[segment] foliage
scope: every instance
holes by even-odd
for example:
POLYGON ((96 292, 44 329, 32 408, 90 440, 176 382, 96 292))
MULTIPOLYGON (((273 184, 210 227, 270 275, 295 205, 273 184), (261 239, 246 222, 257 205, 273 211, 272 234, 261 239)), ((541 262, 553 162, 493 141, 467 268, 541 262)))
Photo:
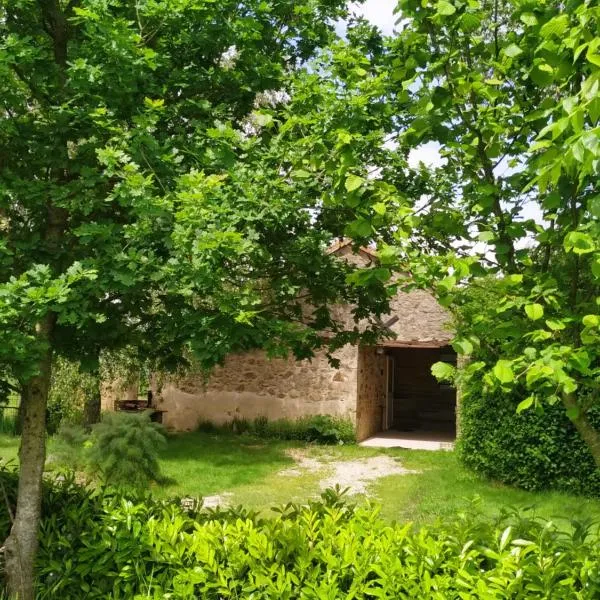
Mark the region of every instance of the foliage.
MULTIPOLYGON (((574 493, 598 496, 600 492, 600 472, 596 468, 590 451, 567 416, 563 407, 551 401, 540 404, 533 410, 525 410, 522 403, 529 395, 524 385, 516 385, 511 389, 501 390, 481 377, 481 365, 495 365, 495 376, 507 376, 499 369, 505 364, 500 361, 503 345, 495 332, 515 328, 526 329, 528 316, 524 313, 509 322, 497 325, 496 330, 490 330, 471 351, 471 359, 476 366, 467 367, 458 377, 461 393, 461 432, 458 448, 461 459, 478 473, 498 481, 532 490, 558 489, 574 493)), ((505 280, 483 279, 454 294, 453 310, 456 316, 456 324, 459 337, 468 335, 474 324, 483 319, 507 296, 507 284, 505 280)), ((592 405, 588 413, 592 427, 600 426, 598 407, 592 405)))
POLYGON ((19 433, 20 426, 19 421, 18 408, 10 406, 0 406, 0 433, 4 434, 15 435, 19 433))
POLYGON ((327 444, 335 444, 354 443, 356 439, 354 424, 348 419, 326 415, 302 416, 296 419, 285 419, 269 420, 265 417, 259 417, 253 420, 237 418, 218 426, 210 422, 201 422, 196 430, 207 433, 223 431, 241 434, 249 434, 263 439, 294 440, 327 444))
POLYGON ((150 420, 150 411, 140 414, 118 413, 109 412, 104 415, 102 421, 93 427, 86 459, 87 467, 92 473, 96 472, 109 484, 115 486, 145 488, 151 481, 162 482, 158 459, 160 450, 165 446, 166 441, 162 426, 150 420))
MULTIPOLYGON (((461 400, 461 434, 457 449, 463 462, 478 473, 491 479, 530 490, 556 489, 571 493, 600 497, 600 474, 587 447, 566 415, 564 409, 557 405, 547 405, 542 410, 522 411, 518 414, 516 410, 524 390, 517 389, 511 393, 485 392, 481 386, 472 383, 461 400)), ((591 411, 590 419, 594 427, 600 427, 600 414, 597 407, 591 411)))
MULTIPOLYGON (((341 193, 347 180, 377 151, 377 145, 341 143, 334 132, 321 141, 322 119, 304 97, 292 93, 294 73, 334 37, 334 21, 346 14, 345 0, 244 1, 166 0, 143 2, 92 0, 82 3, 59 0, 10 0, 0 3, 0 228, 0 381, 18 381, 34 418, 24 420, 22 464, 23 489, 39 490, 50 362, 53 354, 76 359, 91 372, 97 372, 101 351, 127 346, 166 369, 176 368, 192 353, 208 370, 231 352, 263 347, 271 354, 307 358, 326 343, 320 332, 328 329, 332 348, 363 338, 373 340, 380 326, 369 316, 386 312, 388 295, 381 280, 374 278, 368 292, 346 279, 357 270, 324 252, 328 244, 358 223, 365 231, 361 195, 356 188, 352 207, 334 218, 320 219, 325 192, 341 193), (356 306, 354 319, 369 321, 364 333, 352 324, 339 324, 330 308, 338 300, 356 306), (314 157, 334 157, 327 166, 310 160, 314 157)), ((25 525, 40 504, 32 493, 21 501, 7 549, 8 571, 23 600, 30 600, 35 539, 25 525)), ((354 103, 353 115, 363 109, 354 103)))
POLYGON ((82 426, 66 423, 62 423, 59 428, 57 433, 52 440, 52 447, 46 459, 46 467, 51 469, 55 468, 67 469, 77 471, 84 471, 87 467, 87 445, 90 435, 86 432, 82 426))
POLYGON ((52 366, 52 374, 51 387, 48 400, 48 408, 47 429, 50 434, 57 432, 62 424, 81 424, 83 420, 83 410, 86 399, 95 393, 98 383, 96 378, 87 373, 82 371, 78 363, 56 356, 52 366))
MULTIPOLYGON (((198 598, 342 598, 470 598, 476 589, 479 597, 510 598, 514 597, 580 599, 595 597, 600 589, 598 529, 589 523, 577 522, 566 532, 554 523, 508 512, 493 521, 482 521, 471 513, 442 524, 417 530, 409 524, 388 525, 379 518, 377 508, 349 506, 335 489, 326 491, 320 501, 282 507, 275 518, 262 518, 242 508, 185 513, 176 502, 158 502, 148 497, 126 498, 110 490, 81 488, 68 479, 61 484, 48 485, 44 492, 44 516, 38 565, 40 599, 79 597, 83 591, 87 598, 198 598)), ((3 469, 0 480, 12 504, 15 496, 16 477, 3 469)), ((5 505, 0 510, 0 531, 5 532, 10 524, 5 505)))
MULTIPOLYGON (((600 167, 600 65, 597 36, 600 14, 598 4, 584 0, 539 3, 516 0, 504 3, 402 0, 399 4, 404 26, 374 63, 387 72, 388 99, 395 107, 398 153, 405 155, 427 143, 440 148, 441 165, 418 169, 408 177, 422 186, 422 196, 412 198, 412 235, 395 234, 398 253, 406 259, 416 284, 431 287, 446 305, 452 306, 462 287, 490 275, 502 281, 505 293, 492 308, 465 324, 454 345, 463 356, 473 354, 478 345, 493 342, 498 350, 493 362, 473 361, 468 371, 484 379, 488 387, 506 391, 516 385, 528 391, 520 406, 522 410, 546 403, 561 403, 600 466, 600 433, 591 424, 591 407, 598 404, 598 378, 600 374, 600 245, 599 175, 600 167)), ((382 169, 382 179, 393 180, 391 170, 382 169)))

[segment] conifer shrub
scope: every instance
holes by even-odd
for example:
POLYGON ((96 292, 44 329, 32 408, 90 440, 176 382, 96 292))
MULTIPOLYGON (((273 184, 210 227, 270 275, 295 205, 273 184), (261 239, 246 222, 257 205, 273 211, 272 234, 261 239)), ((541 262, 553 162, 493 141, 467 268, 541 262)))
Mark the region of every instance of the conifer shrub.
POLYGON ((139 414, 134 414, 123 412, 106 412, 101 422, 94 426, 86 453, 86 462, 88 470, 99 475, 112 486, 118 486, 145 488, 151 481, 159 482, 163 481, 159 465, 159 451, 167 444, 163 426, 150 420, 150 411, 139 414))

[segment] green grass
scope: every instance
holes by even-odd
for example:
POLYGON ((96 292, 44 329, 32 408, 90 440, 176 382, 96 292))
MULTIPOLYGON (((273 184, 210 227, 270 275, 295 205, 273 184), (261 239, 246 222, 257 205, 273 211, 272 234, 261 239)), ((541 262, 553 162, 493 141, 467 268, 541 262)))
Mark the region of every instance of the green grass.
POLYGON ((199 496, 215 494, 237 488, 254 484, 269 475, 293 464, 293 460, 285 455, 285 449, 295 445, 288 442, 266 442, 247 437, 223 434, 190 433, 170 436, 167 447, 161 454, 161 468, 165 476, 172 480, 171 484, 155 488, 160 496, 187 495, 199 496))
MULTIPOLYGON (((153 487, 154 493, 160 497, 177 496, 205 496, 226 494, 227 503, 263 509, 293 501, 302 501, 320 494, 319 480, 325 474, 308 470, 282 475, 281 471, 294 466, 294 460, 286 453, 294 447, 323 462, 359 459, 385 454, 399 461, 403 467, 419 473, 383 477, 369 487, 370 496, 382 505, 382 517, 390 520, 428 523, 451 517, 469 508, 475 502, 482 513, 491 517, 505 508, 531 509, 534 514, 548 518, 600 518, 600 500, 553 492, 528 492, 485 481, 463 467, 452 452, 437 452, 365 448, 357 446, 311 446, 296 442, 266 441, 247 436, 220 434, 192 433, 171 436, 161 456, 161 465, 164 475, 172 481, 167 485, 153 487)), ((16 459, 19 439, 15 437, 0 435, 0 456, 5 460, 16 459)))
POLYGON ((0 458, 3 462, 16 461, 18 456, 18 452, 20 440, 20 438, 12 435, 0 434, 0 458))

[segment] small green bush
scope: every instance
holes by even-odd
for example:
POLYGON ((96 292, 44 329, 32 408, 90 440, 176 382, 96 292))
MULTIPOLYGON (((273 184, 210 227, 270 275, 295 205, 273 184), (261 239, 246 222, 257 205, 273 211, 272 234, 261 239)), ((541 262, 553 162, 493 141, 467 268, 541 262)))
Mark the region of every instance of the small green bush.
POLYGON ((160 449, 166 445, 166 439, 162 426, 150 421, 150 410, 141 414, 133 414, 122 412, 115 413, 111 412, 105 414, 101 422, 93 427, 86 459, 88 469, 101 475, 106 482, 114 486, 136 487, 144 488, 152 481, 162 481, 158 459, 160 449))
MULTIPOLYGON (((476 472, 488 478, 528 490, 554 489, 582 495, 600 496, 600 474, 587 447, 566 414, 563 405, 545 405, 543 412, 528 410, 517 415, 516 406, 528 394, 516 392, 510 394, 484 393, 479 383, 475 381, 466 391, 461 404, 461 432, 457 447, 461 460, 476 472)), ((596 427, 600 429, 600 410, 596 409, 589 416, 596 427)))
POLYGON ((11 406, 4 406, 0 405, 0 434, 17 435, 20 429, 18 410, 18 408, 11 406))
MULTIPOLYGON (((38 600, 77 598, 95 599, 250 600, 390 599, 418 600, 522 599, 591 600, 600 597, 600 541, 597 524, 584 523, 558 524, 514 513, 503 514, 493 521, 485 521, 475 514, 460 516, 449 522, 418 530, 409 524, 388 524, 380 519, 377 508, 369 505, 358 507, 345 503, 338 490, 327 490, 322 499, 303 506, 292 504, 279 509, 275 517, 266 518, 240 508, 186 513, 177 502, 157 501, 146 495, 126 497, 112 490, 82 488, 70 480, 45 486, 37 570, 38 600)), ((0 468, 0 485, 5 489, 9 508, 15 504, 17 481, 15 473, 0 468)), ((0 535, 6 536, 11 523, 5 501, 0 504, 0 535)))
POLYGON ((86 443, 89 439, 89 435, 82 426, 64 423, 60 427, 57 434, 53 437, 52 450, 47 459, 47 466, 52 467, 68 467, 69 469, 82 471, 87 469, 87 454, 86 443))
POLYGON ((265 417, 259 417, 253 420, 236 417, 220 426, 207 421, 201 422, 198 426, 197 430, 206 433, 214 433, 223 432, 252 435, 264 439, 293 440, 326 444, 336 444, 355 443, 356 439, 354 424, 348 419, 326 415, 303 416, 297 419, 279 419, 270 421, 265 417))
POLYGON ((83 416, 84 404, 87 397, 97 392, 98 381, 93 377, 81 371, 79 363, 58 357, 53 361, 52 370, 52 382, 49 395, 47 411, 47 431, 52 435, 59 430, 62 423, 74 425, 83 423, 83 416))

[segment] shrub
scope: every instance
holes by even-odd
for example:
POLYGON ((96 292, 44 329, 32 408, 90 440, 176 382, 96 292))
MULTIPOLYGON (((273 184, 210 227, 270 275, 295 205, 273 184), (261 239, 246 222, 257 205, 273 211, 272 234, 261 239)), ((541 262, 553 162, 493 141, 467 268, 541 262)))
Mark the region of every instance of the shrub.
POLYGON ((93 427, 92 434, 86 460, 89 469, 98 472, 110 485, 143 488, 151 481, 162 481, 158 459, 159 450, 167 444, 162 426, 150 421, 150 410, 141 414, 133 414, 122 412, 104 414, 102 421, 93 427))
POLYGON ((0 434, 17 435, 20 429, 19 417, 18 412, 18 408, 11 406, 4 406, 0 405, 0 434))
POLYGON ((83 420, 83 414, 85 399, 90 395, 97 393, 97 380, 88 374, 81 371, 78 363, 58 357, 53 361, 52 370, 52 381, 48 399, 47 418, 47 431, 52 434, 58 431, 62 423, 71 424, 81 424, 83 420))
MULTIPOLYGON (((596 468, 590 452, 566 414, 563 405, 545 405, 542 413, 530 409, 517 415, 516 408, 520 400, 528 394, 515 392, 510 394, 484 393, 477 381, 469 385, 461 404, 461 433, 457 448, 463 462, 478 473, 491 479, 530 490, 556 489, 573 493, 600 496, 600 471, 596 468)), ((600 427, 600 411, 597 407, 590 417, 596 427, 600 427)))
POLYGON ((85 470, 87 466, 87 460, 86 443, 89 439, 89 435, 82 426, 63 423, 60 427, 57 434, 53 439, 52 450, 47 459, 47 465, 51 467, 58 466, 67 467, 74 470, 85 470))
POLYGON ((198 425, 198 430, 207 433, 227 432, 239 434, 249 434, 263 439, 294 440, 326 444, 334 444, 355 443, 356 439, 354 424, 348 419, 326 415, 303 416, 297 419, 279 419, 270 421, 265 417, 259 417, 253 420, 236 417, 220 426, 204 421, 198 425))
MULTIPOLYGON (((338 492, 329 489, 321 500, 302 506, 292 504, 281 508, 274 518, 265 518, 239 508, 186 514, 177 502, 157 501, 146 495, 125 498, 115 491, 83 488, 68 479, 61 484, 48 484, 44 490, 38 573, 38 600, 71 598, 133 600, 145 598, 265 600, 275 598, 308 600, 350 598, 365 600, 373 598, 438 600, 480 598, 503 600, 519 598, 574 600, 600 597, 600 542, 597 525, 582 523, 563 526, 514 513, 503 514, 490 523, 472 514, 426 529, 417 530, 409 524, 388 524, 379 518, 377 508, 367 505, 357 507, 345 503, 338 492)), ((16 497, 16 476, 2 469, 0 483, 6 489, 9 505, 16 497)), ((11 520, 4 502, 0 504, 0 535, 6 536, 11 520)))

